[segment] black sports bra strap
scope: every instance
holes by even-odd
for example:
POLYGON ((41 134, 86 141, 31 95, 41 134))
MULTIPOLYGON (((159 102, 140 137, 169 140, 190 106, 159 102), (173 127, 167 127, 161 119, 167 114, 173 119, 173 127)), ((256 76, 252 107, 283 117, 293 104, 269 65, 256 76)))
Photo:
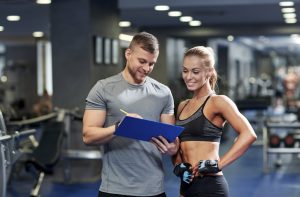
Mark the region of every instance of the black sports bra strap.
POLYGON ((182 108, 180 112, 178 113, 177 114, 177 118, 178 120, 182 112, 189 102, 189 100, 187 100, 187 101, 183 107, 182 108))
POLYGON ((216 93, 213 92, 211 93, 210 93, 204 102, 202 106, 202 111, 203 111, 206 104, 206 103, 211 96, 211 95, 216 93))

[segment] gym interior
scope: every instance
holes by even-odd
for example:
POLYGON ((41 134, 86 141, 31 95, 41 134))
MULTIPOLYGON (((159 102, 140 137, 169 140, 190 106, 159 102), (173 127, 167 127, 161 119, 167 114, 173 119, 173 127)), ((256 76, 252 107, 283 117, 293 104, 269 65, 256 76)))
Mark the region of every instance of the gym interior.
MULTIPOLYGON (((257 135, 257 140, 242 157, 223 170, 230 188, 229 193, 231 197, 245 197, 278 196, 300 197, 300 30, 297 13, 300 9, 300 0, 285 1, 269 0, 238 1, 232 0, 197 1, 189 0, 156 1, 120 0, 51 0, 5 0, 0 2, 0 197, 51 196, 77 197, 82 196, 97 196, 101 178, 101 161, 104 147, 98 146, 86 146, 82 140, 82 121, 86 96, 93 85, 99 80, 118 73, 124 68, 125 61, 124 54, 134 33, 146 31, 158 37, 160 44, 160 55, 151 76, 171 89, 176 107, 182 99, 190 96, 181 78, 181 67, 185 50, 194 46, 202 45, 211 47, 215 51, 216 69, 219 75, 217 93, 226 95, 232 99, 243 114, 250 122, 257 135), (159 4, 161 9, 155 9, 159 4)), ((169 156, 164 155, 165 190, 168 197, 179 196, 179 180, 172 172, 173 166, 169 156)), ((220 147, 220 156, 230 147, 236 138, 236 134, 228 124, 223 134, 220 147)))

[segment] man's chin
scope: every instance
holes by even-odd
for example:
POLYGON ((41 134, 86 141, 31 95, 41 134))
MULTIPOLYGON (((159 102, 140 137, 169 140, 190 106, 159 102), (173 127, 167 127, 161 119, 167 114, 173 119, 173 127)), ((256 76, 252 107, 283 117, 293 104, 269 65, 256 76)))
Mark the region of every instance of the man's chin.
POLYGON ((137 79, 138 80, 142 82, 146 79, 147 75, 140 75, 142 76, 138 76, 137 79))
POLYGON ((135 82, 138 84, 143 83, 145 81, 146 77, 145 75, 145 77, 141 77, 135 78, 135 82))

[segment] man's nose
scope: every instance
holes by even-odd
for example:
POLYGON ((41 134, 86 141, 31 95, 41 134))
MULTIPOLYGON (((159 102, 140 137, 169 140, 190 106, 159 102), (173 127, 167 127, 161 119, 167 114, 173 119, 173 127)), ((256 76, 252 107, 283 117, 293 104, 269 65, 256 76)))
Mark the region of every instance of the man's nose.
POLYGON ((150 66, 147 64, 146 63, 143 67, 143 69, 145 72, 149 72, 150 70, 150 66))

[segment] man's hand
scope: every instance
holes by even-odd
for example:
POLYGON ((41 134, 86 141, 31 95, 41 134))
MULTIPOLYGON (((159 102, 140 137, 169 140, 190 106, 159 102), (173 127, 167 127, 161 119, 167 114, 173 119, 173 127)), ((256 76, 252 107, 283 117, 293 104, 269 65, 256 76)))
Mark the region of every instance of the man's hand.
POLYGON ((155 138, 153 137, 151 142, 155 145, 156 145, 160 152, 164 154, 172 155, 176 154, 179 148, 179 141, 178 137, 176 138, 174 142, 170 143, 163 137, 162 136, 158 136, 158 138, 155 138))
POLYGON ((181 178, 181 180, 189 184, 193 179, 194 175, 193 177, 192 170, 192 165, 188 163, 180 163, 176 165, 175 166, 173 170, 173 172, 176 176, 181 178))

